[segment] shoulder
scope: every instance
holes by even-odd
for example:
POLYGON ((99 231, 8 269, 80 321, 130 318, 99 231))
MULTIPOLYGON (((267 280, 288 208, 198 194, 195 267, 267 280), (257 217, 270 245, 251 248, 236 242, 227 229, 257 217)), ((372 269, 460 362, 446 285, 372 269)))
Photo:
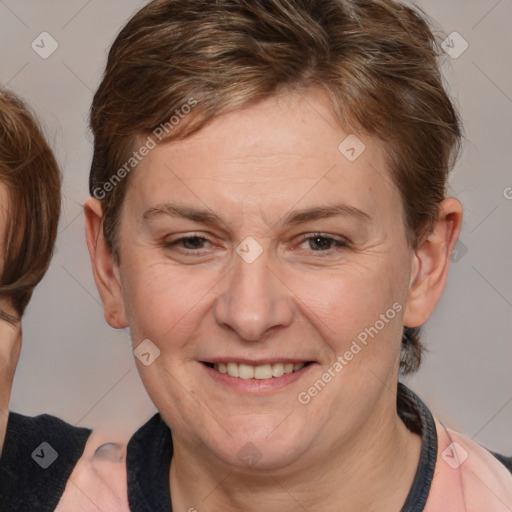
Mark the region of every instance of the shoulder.
POLYGON ((93 432, 89 429, 73 426, 58 418, 47 414, 31 417, 11 412, 8 418, 5 440, 0 459, 0 507, 3 512, 51 512, 55 510, 59 512, 96 512, 100 510, 111 512, 129 512, 126 479, 126 454, 127 436, 103 430, 93 432))
POLYGON ((4 512, 14 511, 19 512, 37 510, 44 512, 54 510, 63 492, 69 477, 82 454, 87 441, 91 433, 89 429, 75 427, 53 416, 45 415, 31 417, 11 412, 9 415, 3 449, 0 460, 0 502, 4 512))
POLYGON ((65 490, 57 508, 55 512, 67 512, 71 510, 75 512, 94 512, 101 510, 112 512, 129 512, 128 499, 126 465, 127 444, 128 440, 125 436, 114 432, 102 431, 92 433, 86 444, 83 455, 78 461, 67 483, 65 490))
POLYGON ((445 506, 449 503, 453 511, 478 512, 485 510, 489 512, 497 512, 508 511, 512 509, 512 475, 509 469, 492 453, 487 449, 463 434, 444 426, 440 421, 436 420, 436 427, 438 438, 438 452, 436 464, 436 475, 433 482, 431 496, 427 503, 426 512, 436 510, 437 504, 445 506))
MULTIPOLYGON (((155 414, 131 436, 126 432, 101 430, 93 432, 88 441, 83 454, 70 477, 56 512, 96 512, 100 510, 111 512, 130 512, 129 502, 139 502, 142 496, 144 501, 153 505, 155 500, 161 504, 161 492, 169 499, 170 493, 167 476, 172 450, 172 442, 169 428, 161 418, 159 414, 155 414)), ((158 509, 160 505, 154 505, 154 510, 158 509)))

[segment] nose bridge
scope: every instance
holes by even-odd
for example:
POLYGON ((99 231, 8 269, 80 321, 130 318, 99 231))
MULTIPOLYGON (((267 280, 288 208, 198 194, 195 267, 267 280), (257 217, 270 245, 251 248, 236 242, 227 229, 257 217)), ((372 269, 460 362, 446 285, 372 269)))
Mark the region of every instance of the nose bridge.
POLYGON ((292 317, 292 311, 286 289, 276 277, 270 267, 270 260, 268 250, 259 251, 260 255, 254 258, 254 247, 246 246, 242 243, 236 251, 240 254, 235 255, 232 272, 228 273, 228 281, 222 294, 218 297, 215 309, 216 319, 219 324, 232 329, 244 340, 257 341, 262 340, 266 332, 272 327, 288 325, 292 317), (246 256, 252 252, 252 257, 246 256))

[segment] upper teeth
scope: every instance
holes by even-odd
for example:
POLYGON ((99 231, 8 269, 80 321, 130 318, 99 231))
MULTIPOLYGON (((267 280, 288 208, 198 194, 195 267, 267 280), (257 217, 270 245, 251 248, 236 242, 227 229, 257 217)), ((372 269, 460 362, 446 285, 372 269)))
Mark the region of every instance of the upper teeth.
POLYGON ((232 377, 236 377, 244 379, 269 379, 273 377, 280 377, 284 374, 289 374, 304 367, 305 363, 283 363, 267 364, 256 366, 234 363, 220 363, 214 364, 214 368, 221 373, 226 373, 232 377))

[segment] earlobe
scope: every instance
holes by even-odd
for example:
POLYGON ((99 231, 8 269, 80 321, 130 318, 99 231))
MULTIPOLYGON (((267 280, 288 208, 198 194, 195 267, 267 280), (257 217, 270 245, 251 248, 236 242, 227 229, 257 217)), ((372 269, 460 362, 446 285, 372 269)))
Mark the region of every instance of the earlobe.
POLYGON ((127 325, 122 294, 122 289, 119 270, 114 258, 112 251, 104 237, 103 228, 103 210, 100 201, 94 198, 89 198, 84 205, 84 210, 86 222, 86 237, 94 278, 103 304, 105 319, 109 325, 115 328, 125 328, 127 325))
POLYGON ((459 201, 453 198, 447 198, 440 204, 438 219, 431 233, 416 247, 411 266, 411 277, 408 300, 403 324, 408 327, 419 327, 427 321, 440 299, 446 284, 450 262, 451 255, 459 236, 462 223, 462 206, 459 201))

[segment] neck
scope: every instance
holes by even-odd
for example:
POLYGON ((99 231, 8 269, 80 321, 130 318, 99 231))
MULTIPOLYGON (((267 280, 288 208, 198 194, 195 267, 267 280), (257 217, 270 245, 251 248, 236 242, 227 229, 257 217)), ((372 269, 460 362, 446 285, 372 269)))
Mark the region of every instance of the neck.
POLYGON ((175 451, 170 467, 170 481, 173 510, 212 512, 220 510, 254 512, 264 510, 271 512, 281 512, 293 510, 314 510, 318 512, 339 512, 342 503, 344 512, 396 512, 402 508, 414 478, 420 457, 421 438, 407 429, 396 413, 395 398, 387 391, 378 408, 359 431, 348 439, 335 442, 320 449, 307 460, 298 460, 292 465, 271 472, 234 468, 182 442, 173 435, 175 451))

